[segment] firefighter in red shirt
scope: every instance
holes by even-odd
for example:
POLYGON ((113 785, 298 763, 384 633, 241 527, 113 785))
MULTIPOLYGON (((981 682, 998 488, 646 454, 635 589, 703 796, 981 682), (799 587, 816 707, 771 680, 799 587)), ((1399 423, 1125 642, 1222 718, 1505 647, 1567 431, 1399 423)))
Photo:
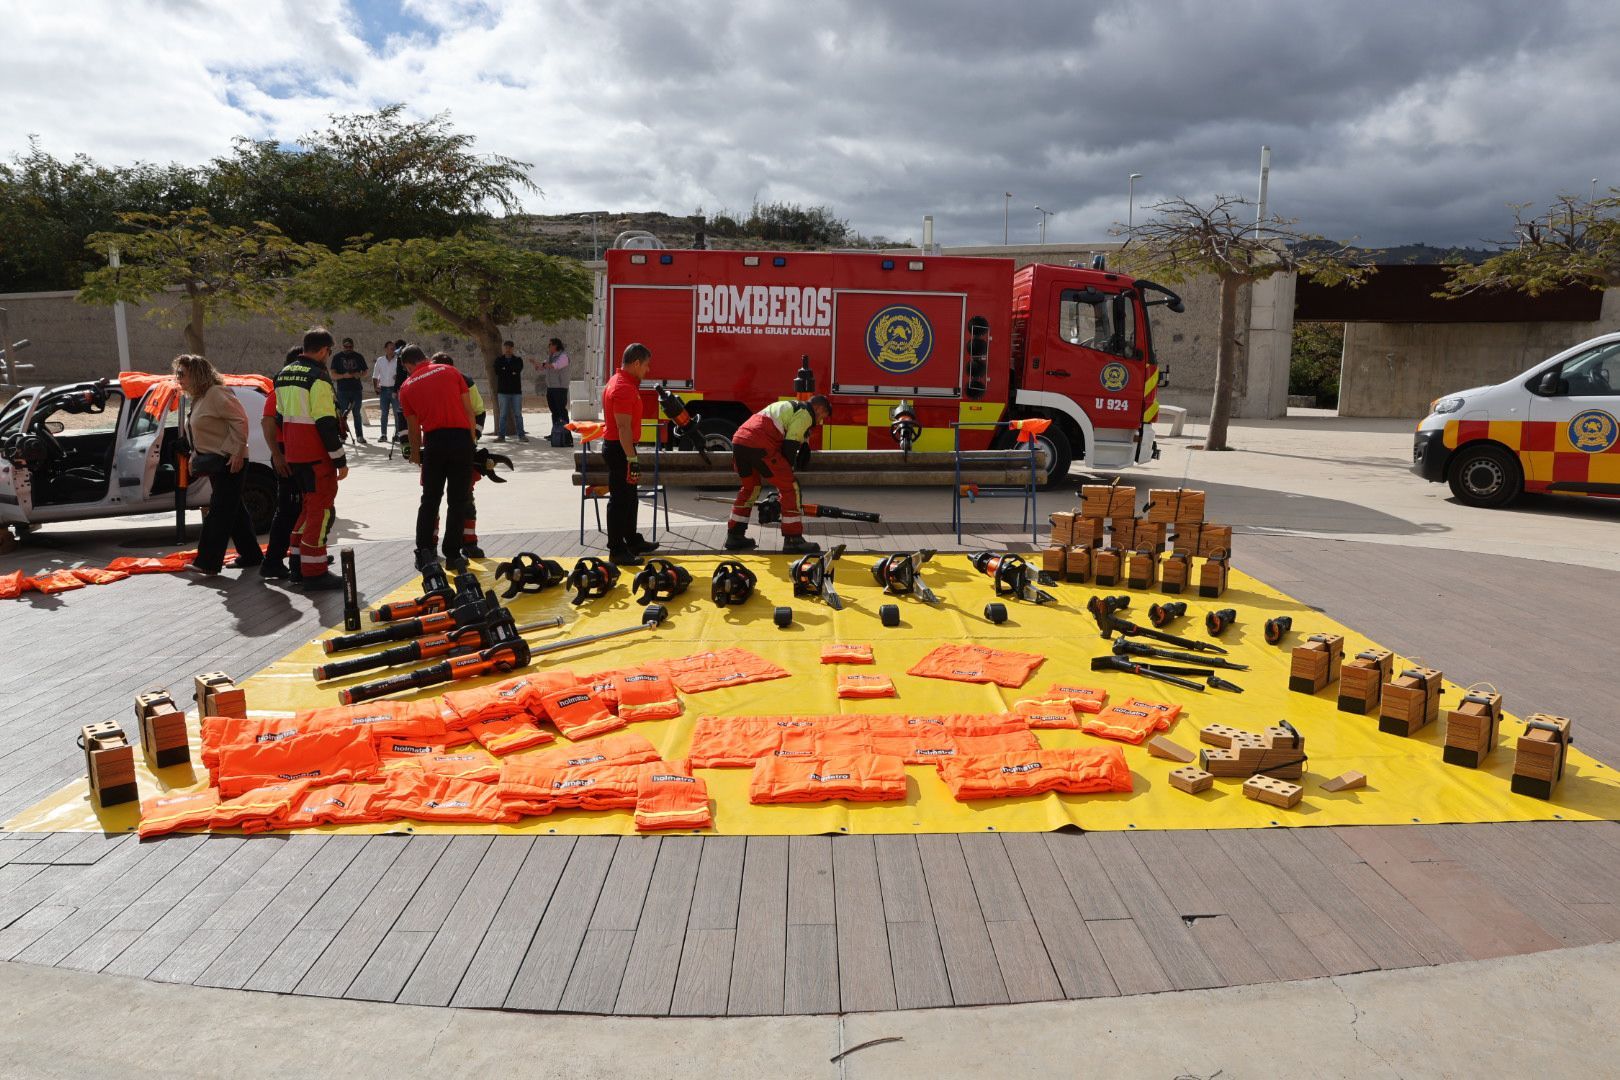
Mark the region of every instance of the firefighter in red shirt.
POLYGON ((642 426, 643 412, 640 384, 650 371, 651 352, 644 344, 632 343, 624 350, 619 371, 610 378, 603 391, 603 412, 605 423, 603 454, 608 470, 609 492, 607 511, 607 527, 610 561, 617 565, 641 565, 641 555, 657 549, 657 544, 647 542, 636 530, 640 473, 635 443, 642 426))
POLYGON ((416 526, 415 566, 420 572, 439 560, 434 549, 441 497, 446 503, 443 565, 458 572, 468 567, 462 548, 472 482, 475 414, 467 380, 453 367, 447 354, 437 353, 430 363, 420 347, 412 344, 400 353, 399 360, 409 374, 400 389, 399 403, 408 425, 411 460, 420 464, 422 471, 422 491, 416 526))
POLYGON ((772 485, 780 494, 783 552, 792 554, 817 553, 821 547, 804 539, 800 494, 792 465, 814 426, 827 422, 832 412, 829 398, 817 394, 806 401, 777 401, 756 413, 739 428, 732 439, 734 468, 742 481, 729 518, 725 550, 733 552, 751 550, 756 544, 746 533, 749 517, 762 483, 772 485))
POLYGON ((323 328, 313 328, 304 335, 302 355, 284 365, 273 382, 276 401, 275 420, 280 433, 284 456, 303 493, 301 512, 292 531, 290 545, 298 551, 300 576, 296 583, 309 590, 341 589, 342 579, 327 570, 326 542, 334 517, 334 505, 339 483, 348 473, 336 408, 334 386, 326 365, 334 346, 332 335, 323 328))

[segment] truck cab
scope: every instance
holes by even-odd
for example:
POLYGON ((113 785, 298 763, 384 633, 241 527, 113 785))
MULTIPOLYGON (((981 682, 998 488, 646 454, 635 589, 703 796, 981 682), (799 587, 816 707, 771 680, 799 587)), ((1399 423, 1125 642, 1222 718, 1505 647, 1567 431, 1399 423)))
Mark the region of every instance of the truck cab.
POLYGON ((1500 507, 1524 492, 1620 498, 1620 333, 1609 333, 1589 340, 1548 358, 1512 379, 1494 385, 1471 388, 1437 399, 1415 432, 1412 470, 1427 481, 1448 483, 1458 501, 1471 506, 1500 507))
MULTIPOLYGON (((131 400, 122 382, 101 379, 52 387, 25 387, 0 409, 0 526, 11 526, 20 534, 46 523, 173 510, 180 469, 182 403, 178 393, 164 393, 159 385, 142 385, 139 396, 131 400)), ((230 386, 249 417, 250 452, 243 497, 257 530, 266 530, 274 510, 274 481, 269 452, 257 422, 263 408, 264 394, 254 387, 230 386)), ((210 493, 208 481, 202 477, 186 487, 187 507, 207 506, 210 493)))

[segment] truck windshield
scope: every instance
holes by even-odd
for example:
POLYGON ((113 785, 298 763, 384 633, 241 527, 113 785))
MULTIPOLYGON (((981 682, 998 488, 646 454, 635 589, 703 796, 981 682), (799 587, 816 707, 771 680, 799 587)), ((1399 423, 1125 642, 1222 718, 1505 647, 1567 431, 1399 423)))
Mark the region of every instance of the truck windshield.
POLYGON ((1132 304, 1124 304, 1125 316, 1122 325, 1116 326, 1113 317, 1115 294, 1099 294, 1094 290, 1066 290, 1061 293, 1059 334, 1066 343, 1122 357, 1133 357, 1135 353, 1135 324, 1132 304))

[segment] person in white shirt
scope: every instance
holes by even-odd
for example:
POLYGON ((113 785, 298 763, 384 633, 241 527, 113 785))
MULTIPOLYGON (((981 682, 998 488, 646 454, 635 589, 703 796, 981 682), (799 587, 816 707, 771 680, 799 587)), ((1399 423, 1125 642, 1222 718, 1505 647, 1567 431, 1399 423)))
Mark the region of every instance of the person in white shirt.
POLYGON ((371 372, 371 380, 378 397, 380 441, 387 442, 389 419, 393 415, 397 432, 403 428, 404 422, 397 401, 397 375, 396 343, 388 340, 384 346, 384 354, 375 359, 371 372))

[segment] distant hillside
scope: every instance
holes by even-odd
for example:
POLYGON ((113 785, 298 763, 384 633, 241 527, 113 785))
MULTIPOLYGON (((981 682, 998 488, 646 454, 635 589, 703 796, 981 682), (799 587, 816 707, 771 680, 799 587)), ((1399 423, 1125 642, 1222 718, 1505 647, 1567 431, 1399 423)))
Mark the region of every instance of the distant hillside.
POLYGON ((628 230, 647 230, 671 248, 692 248, 700 233, 709 249, 812 250, 838 248, 895 246, 897 242, 881 237, 867 237, 851 232, 821 207, 809 211, 776 205, 757 207, 750 218, 740 221, 724 214, 677 216, 655 211, 621 211, 596 215, 596 237, 594 250, 591 215, 513 215, 494 221, 496 230, 530 249, 548 254, 587 259, 608 249, 617 235, 628 230), (765 223, 779 233, 794 225, 800 235, 822 237, 810 242, 774 239, 748 228, 761 220, 760 210, 765 211, 765 223), (782 215, 793 215, 790 222, 781 221, 782 215))
MULTIPOLYGON (((1348 249, 1351 255, 1366 257, 1376 264, 1389 265, 1409 264, 1414 265, 1428 265, 1454 263, 1480 264, 1498 252, 1492 250, 1461 247, 1438 247, 1422 243, 1413 243, 1380 248, 1352 247, 1348 249)), ((1333 249, 1338 246, 1333 242, 1324 240, 1303 246, 1309 249, 1333 249)))

